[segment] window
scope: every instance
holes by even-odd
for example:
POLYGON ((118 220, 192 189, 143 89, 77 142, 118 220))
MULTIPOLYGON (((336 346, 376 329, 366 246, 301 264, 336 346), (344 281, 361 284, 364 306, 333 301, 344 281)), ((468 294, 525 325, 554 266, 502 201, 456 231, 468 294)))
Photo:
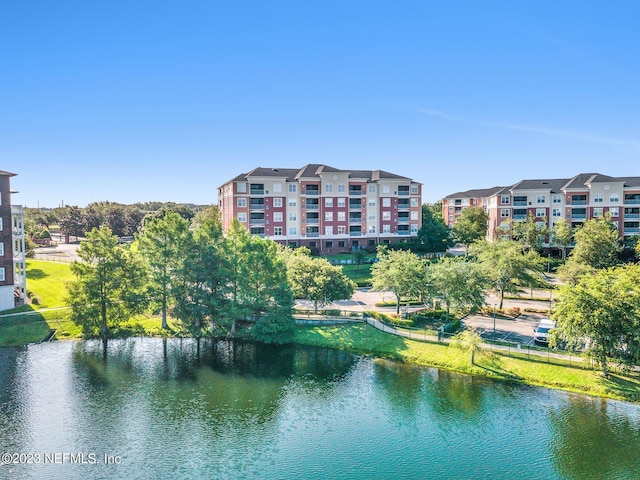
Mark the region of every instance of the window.
POLYGON ((385 207, 390 207, 391 205, 391 199, 387 197, 382 199, 382 206, 385 207))
POLYGON ((333 207, 333 198, 325 198, 325 207, 333 207))
POLYGON ((419 187, 416 185, 412 185, 411 188, 411 194, 418 194, 419 192, 419 187))
POLYGON ((288 201, 288 206, 291 207, 296 207, 297 205, 297 203, 296 199, 292 198, 291 197, 288 201))
POLYGON ((410 199, 411 207, 417 207, 419 204, 419 199, 414 197, 410 199))
POLYGON ((617 194, 611 194, 610 197, 610 202, 613 203, 618 203, 619 201, 619 195, 617 194))
POLYGON ((338 243, 338 247, 340 248, 344 248, 345 246, 345 242, 343 241, 339 241, 338 243))
POLYGON ((561 209, 555 208, 552 211, 552 216, 555 217, 560 217, 561 215, 561 209))
POLYGON ((371 193, 376 193, 376 185, 371 184, 371 185, 368 186, 368 192, 371 193))
POLYGON ((612 217, 619 217, 619 208, 617 207, 613 207, 615 208, 610 208, 609 211, 612 217))
POLYGON ((297 219, 297 217, 296 213, 290 213, 288 218, 290 222, 291 221, 296 221, 297 219))
POLYGON ((418 220, 418 212, 416 211, 412 211, 410 216, 411 218, 411 220, 418 220))
POLYGON ((337 187, 337 192, 340 193, 345 193, 346 189, 346 188, 345 184, 338 184, 337 187))
POLYGON ((418 231, 418 225, 416 224, 411 224, 411 230, 410 230, 412 234, 416 234, 418 231))
POLYGON ((385 234, 389 234, 390 232, 390 225, 386 224, 388 225, 383 225, 383 229, 382 233, 385 234))
POLYGON ((241 212, 237 214, 237 218, 239 222, 246 222, 247 220, 247 213, 243 212, 241 212))
POLYGON ((0 218, 0 231, 4 230, 3 229, 3 220, 1 216, 0 218))
POLYGON ((297 228, 295 226, 291 226, 290 228, 289 226, 289 235, 297 235, 297 228))
POLYGON ((502 222, 500 225, 500 229, 503 230, 509 230, 510 228, 510 223, 508 222, 502 222))
POLYGON ((391 212, 389 211, 383 211, 382 214, 382 220, 385 221, 390 221, 391 219, 391 212))
POLYGON ((559 194, 554 194, 552 198, 552 202, 556 204, 561 203, 562 201, 562 196, 559 194))
POLYGON ((546 209, 542 208, 537 208, 536 211, 536 216, 537 218, 541 218, 546 216, 546 209))
POLYGON ((594 194, 594 198, 593 199, 594 203, 601 203, 603 202, 603 198, 602 194, 594 194))
POLYGON ((334 232, 333 226, 325 226, 325 235, 333 235, 333 231, 334 232))
POLYGON ((510 196, 508 195, 502 195, 501 198, 501 203, 504 204, 510 204, 510 196))
POLYGON ((376 205, 376 200, 374 199, 369 199, 368 202, 368 206, 371 207, 375 207, 376 205))
POLYGON ((340 235, 344 235, 346 232, 346 227, 344 226, 338 226, 337 229, 337 234, 340 235))
POLYGON ((5 268, 3 267, 1 268, 0 269, 0 281, 5 281, 5 268))
POLYGON ((237 183, 237 192, 240 193, 246 193, 247 191, 247 184, 244 182, 239 182, 241 183, 237 183))
POLYGON ((246 207, 246 198, 237 198, 237 207, 242 208, 246 207))
POLYGON ((282 212, 274 212, 273 215, 273 221, 276 222, 282 222, 283 220, 283 216, 282 212))
POLYGON ((325 184, 325 193, 332 193, 333 191, 333 184, 325 184))
POLYGON ((277 208, 281 208, 282 206, 282 198, 274 198, 273 201, 273 206, 277 208))
POLYGON ((337 213, 337 220, 340 221, 345 221, 346 219, 346 212, 342 211, 338 212, 337 213))
POLYGON ((603 215, 603 208, 601 207, 597 208, 595 208, 593 209, 593 213, 594 217, 602 217, 603 215))
POLYGON ((537 203, 545 203, 546 201, 546 196, 544 195, 538 195, 537 198, 537 203))
POLYGON ((282 227, 274 227, 274 236, 282 236, 283 231, 282 227))
POLYGON ((333 213, 332 211, 329 211, 325 212, 325 221, 333 221, 333 213))
POLYGON ((0 256, 3 256, 4 254, 4 243, 1 243, 0 241, 0 256))
POLYGON ((370 214, 369 213, 368 220, 371 221, 375 221, 376 219, 376 214, 374 213, 370 214))
POLYGON ((346 198, 342 197, 337 199, 337 206, 340 207, 345 207, 346 205, 346 198))
POLYGON ((273 186, 273 191, 274 193, 278 193, 282 192, 282 184, 280 183, 274 183, 273 186))
POLYGON ((293 193, 297 192, 297 185, 295 184, 289 184, 288 187, 288 192, 293 193))
POLYGON ((382 188, 382 192, 387 194, 391 192, 390 185, 386 184, 383 184, 382 188))
POLYGON ((332 241, 328 241, 326 242, 325 243, 325 248, 329 249, 333 247, 333 243, 332 241))
POLYGON ((373 226, 369 226, 368 230, 368 234, 369 233, 375 234, 376 233, 376 229, 375 225, 371 225, 373 226))
POLYGON ((501 216, 502 218, 509 217, 510 215, 510 210, 508 209, 501 209, 501 216))

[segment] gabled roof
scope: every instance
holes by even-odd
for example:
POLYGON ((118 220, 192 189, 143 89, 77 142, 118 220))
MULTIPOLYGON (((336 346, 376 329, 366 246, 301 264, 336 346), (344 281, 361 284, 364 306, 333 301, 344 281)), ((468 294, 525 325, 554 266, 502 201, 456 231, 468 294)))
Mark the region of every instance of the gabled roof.
POLYGON ((0 171, 0 176, 7 176, 12 177, 17 175, 17 174, 1 170, 0 171))
POLYGON ((563 187, 570 179, 533 179, 531 180, 523 180, 517 183, 510 187, 510 190, 544 190, 549 189, 552 193, 560 192, 563 187))
POLYGON ((640 177, 618 177, 617 180, 622 181, 624 182, 624 186, 627 187, 640 187, 640 177))
POLYGON ((584 173, 576 175, 572 178, 564 185, 563 185, 562 189, 584 189, 588 180, 601 174, 597 173, 584 173))
POLYGON ((498 186, 484 189, 474 189, 456 193, 447 196, 444 198, 486 198, 492 196, 509 187, 503 187, 498 186))

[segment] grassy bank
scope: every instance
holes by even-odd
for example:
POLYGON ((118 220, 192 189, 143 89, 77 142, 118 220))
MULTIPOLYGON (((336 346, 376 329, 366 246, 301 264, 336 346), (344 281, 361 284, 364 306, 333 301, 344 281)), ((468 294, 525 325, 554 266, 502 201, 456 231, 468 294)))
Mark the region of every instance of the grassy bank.
POLYGON ((452 346, 445 344, 417 342, 383 333, 365 324, 322 327, 301 327, 296 331, 295 341, 301 344, 343 349, 355 353, 387 358, 409 363, 442 368, 509 381, 515 381, 533 385, 583 393, 591 395, 639 402, 640 398, 640 380, 637 376, 631 377, 611 374, 609 378, 603 378, 599 372, 576 366, 565 366, 550 364, 540 360, 515 358, 495 352, 482 352, 476 355, 476 365, 471 366, 468 354, 452 346))

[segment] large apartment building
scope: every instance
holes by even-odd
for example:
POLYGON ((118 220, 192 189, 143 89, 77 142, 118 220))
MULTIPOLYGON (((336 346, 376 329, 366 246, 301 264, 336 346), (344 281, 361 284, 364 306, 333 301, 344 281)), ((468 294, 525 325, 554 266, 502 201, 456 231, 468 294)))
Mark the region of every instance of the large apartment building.
POLYGON ((20 205, 11 205, 11 193, 10 180, 15 174, 0 170, 0 311, 13 308, 24 303, 26 288, 26 271, 23 209, 20 205))
POLYGON ((573 228, 582 225, 586 220, 608 214, 619 230, 621 238, 636 236, 640 233, 640 177, 612 177, 596 173, 582 173, 568 179, 551 179, 523 180, 511 186, 461 192, 446 197, 443 201, 443 217, 447 225, 452 226, 464 209, 473 206, 479 206, 486 210, 489 216, 487 238, 491 239, 510 237, 511 223, 524 220, 531 214, 536 220, 552 228, 559 218, 564 218, 573 228))
POLYGON ((229 229, 232 219, 236 219, 253 234, 269 238, 284 244, 295 246, 305 246, 323 253, 334 253, 347 251, 352 249, 373 247, 380 243, 395 243, 416 237, 421 225, 421 184, 409 178, 383 171, 343 170, 320 164, 310 164, 298 169, 278 168, 256 168, 249 172, 241 174, 219 187, 218 196, 224 230, 229 229))

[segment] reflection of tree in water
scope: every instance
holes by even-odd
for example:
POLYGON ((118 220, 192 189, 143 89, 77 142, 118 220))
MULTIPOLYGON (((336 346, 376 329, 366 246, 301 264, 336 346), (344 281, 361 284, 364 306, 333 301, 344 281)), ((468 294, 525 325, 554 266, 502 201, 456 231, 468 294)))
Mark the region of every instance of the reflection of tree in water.
POLYGON ((407 416, 412 416, 416 414, 419 406, 422 402, 424 398, 422 391, 423 387, 423 376, 425 372, 424 368, 404 364, 392 361, 378 359, 374 361, 374 374, 385 395, 387 402, 394 407, 394 410, 407 416))
POLYGON ((434 411, 440 415, 444 421, 465 421, 475 423, 480 420, 484 402, 484 396, 487 386, 487 381, 480 378, 437 369, 429 369, 430 375, 426 376, 426 387, 430 393, 424 397, 430 404, 434 411))
POLYGON ((0 348, 0 433, 0 453, 25 451, 25 449, 20 450, 19 440, 23 435, 23 426, 21 422, 15 420, 15 414, 19 411, 20 407, 18 404, 24 395, 20 395, 19 389, 22 388, 16 374, 18 359, 21 351, 23 355, 26 349, 10 348, 0 348))
POLYGON ((550 447, 553 457, 554 466, 562 478, 573 479, 594 479, 598 478, 617 479, 637 479, 640 475, 640 417, 636 415, 634 422, 632 413, 625 408, 635 408, 609 401, 579 396, 570 396, 565 407, 550 411, 549 416, 553 437, 550 447), (621 409, 620 413, 616 412, 617 407, 621 409))
POLYGON ((0 413, 4 414, 9 405, 12 395, 15 389, 15 378, 16 364, 19 354, 23 349, 9 347, 7 348, 0 348, 0 413))

